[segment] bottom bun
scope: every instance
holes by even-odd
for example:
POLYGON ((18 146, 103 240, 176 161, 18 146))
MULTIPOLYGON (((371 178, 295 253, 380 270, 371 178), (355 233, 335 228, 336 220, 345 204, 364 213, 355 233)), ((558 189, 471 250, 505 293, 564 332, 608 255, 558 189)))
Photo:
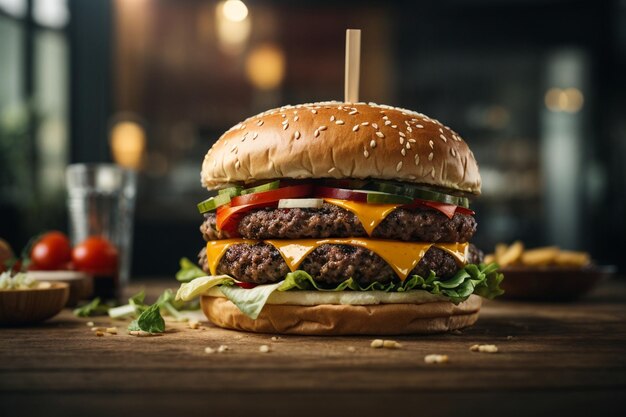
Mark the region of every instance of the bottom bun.
POLYGON ((328 304, 309 306, 266 304, 256 320, 252 319, 244 314, 227 298, 204 295, 201 299, 202 310, 212 323, 223 328, 263 333, 314 335, 390 335, 439 333, 471 326, 477 321, 482 298, 472 294, 467 300, 457 305, 447 301, 440 301, 421 304, 336 305, 328 304))

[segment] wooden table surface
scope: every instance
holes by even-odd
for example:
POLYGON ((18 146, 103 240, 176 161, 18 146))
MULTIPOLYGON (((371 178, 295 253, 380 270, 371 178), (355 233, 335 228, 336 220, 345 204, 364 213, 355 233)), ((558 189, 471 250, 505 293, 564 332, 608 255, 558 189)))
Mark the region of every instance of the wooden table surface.
MULTIPOLYGON (((192 330, 181 324, 168 324, 169 331, 161 337, 140 338, 126 335, 124 322, 114 322, 121 333, 97 338, 86 324, 91 319, 98 325, 111 325, 111 320, 74 318, 69 310, 37 327, 0 329, 0 415, 93 416, 140 415, 144 416, 303 415, 379 415, 393 412, 399 415, 567 415, 621 415, 626 387, 626 281, 606 283, 578 303, 557 304, 502 301, 486 302, 477 325, 460 333, 393 338, 404 345, 398 350, 370 348, 371 337, 307 337, 283 336, 273 341, 270 335, 250 334, 218 329, 205 322, 202 329, 192 330), (500 351, 495 354, 470 352, 472 344, 496 344, 500 351), (448 364, 426 364, 423 356, 433 353, 449 355, 448 364), (226 353, 205 354, 205 347, 229 346, 226 353), (270 353, 260 353, 259 345, 271 345, 270 353)), ((167 284, 146 282, 149 291, 154 294, 163 290, 167 284)))

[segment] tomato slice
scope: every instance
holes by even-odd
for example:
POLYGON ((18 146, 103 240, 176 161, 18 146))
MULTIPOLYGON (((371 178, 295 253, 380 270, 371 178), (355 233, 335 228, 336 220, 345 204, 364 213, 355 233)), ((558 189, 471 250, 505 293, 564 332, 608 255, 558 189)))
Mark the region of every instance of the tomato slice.
POLYGON ((475 213, 473 210, 463 207, 458 206, 456 210, 456 214, 457 213, 468 215, 475 215, 475 213))
POLYGON ((447 204, 424 200, 419 200, 420 203, 425 206, 438 210, 449 218, 452 219, 456 211, 457 207, 456 205, 447 204))
POLYGON ((216 213, 216 225, 218 230, 222 230, 228 233, 233 237, 238 237, 237 226, 242 216, 248 211, 256 208, 267 207, 273 207, 277 206, 277 202, 269 203, 247 204, 234 207, 228 204, 218 207, 216 213))
POLYGON ((235 282, 234 284, 240 288, 249 289, 255 288, 257 285, 257 284, 245 282, 235 282))
POLYGON ((330 198, 346 200, 362 202, 367 202, 367 192, 358 192, 351 190, 347 189, 327 187, 321 186, 317 186, 314 191, 315 197, 326 198, 330 198))
POLYGON ((300 185, 290 186, 268 191, 238 196, 231 199, 231 206, 233 207, 254 204, 265 204, 275 202, 281 199, 287 199, 307 197, 312 194, 313 186, 309 184, 300 185))

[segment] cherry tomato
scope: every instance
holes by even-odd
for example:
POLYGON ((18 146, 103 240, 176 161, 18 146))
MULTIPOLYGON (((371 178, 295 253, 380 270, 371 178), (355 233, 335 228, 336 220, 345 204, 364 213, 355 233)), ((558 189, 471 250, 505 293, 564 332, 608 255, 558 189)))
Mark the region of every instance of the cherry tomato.
POLYGON ((367 192, 360 192, 347 189, 320 186, 316 187, 314 193, 316 197, 325 198, 330 198, 346 200, 362 202, 367 202, 367 192))
POLYGON ((67 264, 71 259, 71 246, 68 237, 64 234, 57 231, 44 233, 31 249, 30 257, 33 269, 48 270, 52 270, 65 269, 67 264))
POLYGON ((96 274, 114 274, 117 268, 118 260, 118 252, 115 246, 110 243, 107 239, 97 236, 93 236, 88 238, 76 246, 72 252, 72 260, 75 267, 79 270, 96 274))
POLYGON ((302 185, 290 186, 268 191, 238 196, 231 199, 231 207, 252 204, 259 204, 275 202, 281 199, 299 198, 308 196, 312 193, 313 189, 312 185, 308 184, 302 185))
POLYGON ((6 263, 15 257, 12 250, 9 244, 4 240, 0 238, 0 272, 3 272, 6 268, 6 263))

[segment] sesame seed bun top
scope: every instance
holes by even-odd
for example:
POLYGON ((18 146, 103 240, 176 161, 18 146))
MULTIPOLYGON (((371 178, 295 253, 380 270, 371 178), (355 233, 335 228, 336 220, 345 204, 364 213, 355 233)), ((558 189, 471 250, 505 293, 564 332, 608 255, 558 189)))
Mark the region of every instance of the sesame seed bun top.
POLYGON ((312 178, 342 178, 394 180, 427 185, 480 195, 481 178, 475 158, 465 141, 455 132, 438 121, 413 111, 372 103, 319 102, 272 109, 247 119, 228 130, 205 155, 201 175, 202 184, 211 191, 235 184, 243 184, 281 178, 303 179, 312 178))

